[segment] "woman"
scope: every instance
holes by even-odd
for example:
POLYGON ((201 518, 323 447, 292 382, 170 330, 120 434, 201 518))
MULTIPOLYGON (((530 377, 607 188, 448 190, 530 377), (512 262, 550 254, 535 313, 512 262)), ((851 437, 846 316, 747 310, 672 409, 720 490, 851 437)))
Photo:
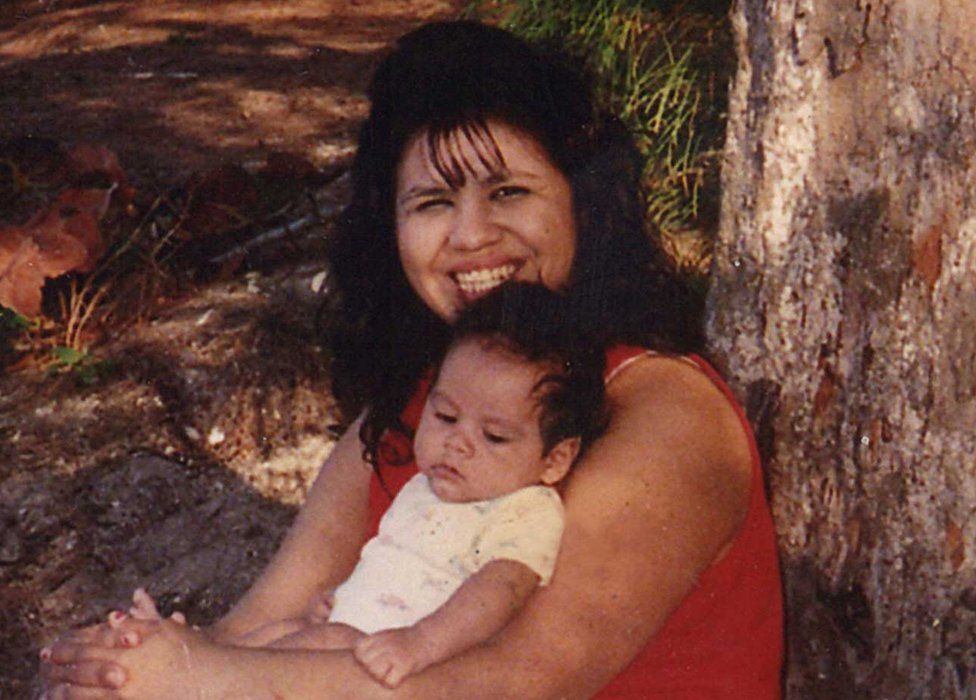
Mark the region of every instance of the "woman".
POLYGON ((339 295, 333 318, 336 392, 347 410, 364 410, 327 460, 281 549, 244 599, 206 634, 169 621, 113 620, 66 637, 44 653, 49 698, 280 697, 567 697, 778 698, 781 651, 781 607, 773 535, 754 446, 739 409, 709 367, 690 354, 700 344, 696 311, 643 231, 636 161, 630 141, 616 122, 596 112, 584 81, 559 59, 539 52, 504 32, 470 22, 428 25, 404 37, 378 70, 371 89, 372 112, 363 127, 354 172, 354 195, 340 225, 333 261, 339 295), (297 616, 311 597, 345 578, 391 496, 414 473, 409 438, 424 401, 424 375, 460 308, 511 278, 565 292, 583 323, 615 345, 607 358, 610 423, 565 486, 566 528, 555 577, 493 640, 410 678, 392 693, 370 679, 347 652, 276 651, 233 647, 234 640, 270 620, 297 616))

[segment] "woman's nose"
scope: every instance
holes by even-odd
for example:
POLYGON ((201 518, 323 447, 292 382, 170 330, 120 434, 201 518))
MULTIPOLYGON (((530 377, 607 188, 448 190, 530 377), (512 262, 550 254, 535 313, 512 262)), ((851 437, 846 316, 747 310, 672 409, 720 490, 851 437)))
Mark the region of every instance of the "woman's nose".
POLYGON ((455 214, 450 233, 450 243, 455 249, 465 251, 479 250, 491 245, 499 240, 501 233, 500 229, 492 219, 490 208, 490 202, 475 196, 463 197, 456 203, 455 214))

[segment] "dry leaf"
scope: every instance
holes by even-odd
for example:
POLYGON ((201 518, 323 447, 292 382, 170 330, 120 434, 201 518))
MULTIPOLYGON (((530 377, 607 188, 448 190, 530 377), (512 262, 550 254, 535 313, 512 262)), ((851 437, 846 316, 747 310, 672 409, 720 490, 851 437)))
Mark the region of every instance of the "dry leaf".
POLYGON ((17 232, 12 232, 8 229, 0 229, 0 304, 27 316, 34 316, 40 314, 41 300, 41 291, 44 281, 44 276, 35 262, 39 252, 38 246, 32 239, 17 232))
POLYGON ((41 292, 45 278, 54 278, 71 271, 87 272, 92 270, 104 250, 104 243, 98 228, 98 219, 106 212, 112 189, 77 189, 64 191, 54 202, 21 227, 0 228, 0 304, 26 316, 35 316, 41 313, 41 292))

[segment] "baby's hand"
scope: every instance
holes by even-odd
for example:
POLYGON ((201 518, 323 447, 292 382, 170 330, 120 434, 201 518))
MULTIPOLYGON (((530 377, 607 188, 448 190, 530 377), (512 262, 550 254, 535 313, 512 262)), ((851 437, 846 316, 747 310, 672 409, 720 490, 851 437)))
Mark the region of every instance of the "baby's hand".
POLYGON ((356 658, 374 678, 392 689, 408 676, 425 668, 433 662, 432 653, 426 638, 414 627, 382 631, 365 637, 355 646, 354 653, 356 658))

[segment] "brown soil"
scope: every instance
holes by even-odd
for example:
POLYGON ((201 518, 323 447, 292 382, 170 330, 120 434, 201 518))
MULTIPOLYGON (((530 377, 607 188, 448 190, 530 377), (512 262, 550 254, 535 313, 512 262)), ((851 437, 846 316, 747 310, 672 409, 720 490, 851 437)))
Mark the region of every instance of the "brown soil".
POLYGON ((189 172, 200 171, 219 162, 242 162, 273 149, 295 151, 321 165, 353 145, 356 126, 367 108, 363 90, 376 60, 395 37, 424 20, 457 14, 456 0, 292 0, 283 3, 260 0, 138 0, 97 2, 86 0, 5 0, 0 9, 0 139, 30 133, 59 139, 83 139, 111 147, 137 182, 176 184, 189 172))
MULTIPOLYGON (((328 217, 319 217, 287 240, 288 256, 257 251, 238 273, 170 295, 145 321, 106 336, 91 352, 102 362, 99 381, 86 387, 71 373, 56 376, 23 367, 0 376, 0 698, 29 698, 36 692, 36 651, 61 629, 95 620, 125 602, 134 587, 146 584, 167 609, 183 609, 194 622, 209 622, 237 598, 271 555, 330 445, 336 412, 329 394, 325 352, 317 345, 313 319, 321 298, 322 242, 329 230, 328 217)), ((260 161, 272 150, 298 154, 323 170, 349 159, 357 126, 367 107, 363 91, 372 67, 393 38, 426 19, 455 16, 457 0, 414 0, 164 1, 6 0, 0 14, 0 142, 33 133, 61 143, 84 141, 112 148, 139 192, 161 192, 219 164, 260 161)), ((317 201, 342 203, 343 179, 313 193, 317 201)))

